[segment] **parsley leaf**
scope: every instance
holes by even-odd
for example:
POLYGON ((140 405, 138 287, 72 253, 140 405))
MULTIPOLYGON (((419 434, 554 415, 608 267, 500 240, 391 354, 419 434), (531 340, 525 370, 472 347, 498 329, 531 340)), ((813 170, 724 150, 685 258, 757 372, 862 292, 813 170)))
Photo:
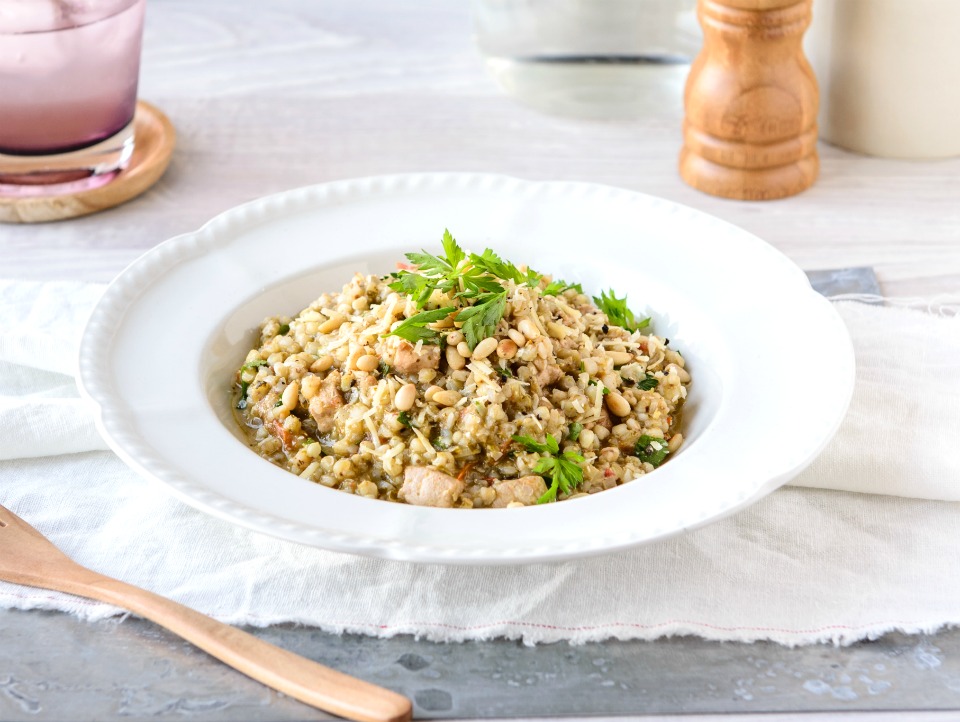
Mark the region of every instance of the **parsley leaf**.
POLYGON ((651 374, 647 373, 644 378, 637 383, 637 388, 646 391, 656 389, 659 385, 659 379, 651 374))
POLYGON ((524 446, 528 451, 543 454, 557 454, 559 451, 559 446, 557 441, 552 435, 548 434, 544 443, 539 442, 529 436, 513 435, 510 439, 524 446))
POLYGON ((497 278, 504 280, 511 280, 519 284, 524 282, 526 278, 522 272, 512 263, 501 259, 495 252, 488 248, 484 250, 481 255, 471 254, 470 259, 475 267, 497 278))
POLYGON ((435 286, 432 281, 428 276, 408 271, 404 271, 397 275, 397 280, 388 284, 391 289, 400 293, 404 293, 412 297, 419 308, 423 307, 433 293, 435 286))
POLYGON ((569 433, 568 437, 570 441, 576 442, 579 438, 580 434, 583 430, 583 426, 580 422, 575 422, 569 426, 569 433))
POLYGON ((562 280, 555 280, 547 285, 542 292, 545 295, 556 296, 570 289, 573 289, 582 294, 583 290, 580 283, 574 284, 570 284, 562 280))
POLYGON ((495 372, 504 380, 514 377, 514 373, 512 371, 509 366, 500 366, 498 365, 494 367, 495 372))
POLYGON ((643 462, 649 463, 656 468, 663 463, 669 453, 667 442, 663 439, 642 434, 636 443, 635 450, 636 456, 643 462))
POLYGON ((445 229, 442 242, 447 261, 454 270, 466 256, 465 252, 457 243, 450 233, 448 229, 445 229))
POLYGON ((425 327, 428 325, 444 319, 456 310, 454 307, 444 307, 420 313, 408 318, 387 335, 396 335, 415 345, 420 340, 427 344, 439 344, 441 339, 439 331, 425 327))
POLYGON ((407 427, 412 428, 412 422, 411 424, 409 413, 406 411, 400 411, 397 418, 400 424, 407 427))
POLYGON ((253 369, 259 367, 267 365, 267 361, 261 359, 257 359, 257 360, 247 363, 241 366, 241 370, 253 369))
POLYGON ((630 332, 646 328, 650 322, 650 318, 637 319, 633 313, 626 305, 627 297, 617 298, 612 289, 608 291, 602 291, 600 297, 593 297, 593 300, 599 309, 607 316, 610 323, 623 328, 630 332))
POLYGON ((475 305, 467 307, 460 311, 456 318, 457 321, 463 323, 462 329, 467 343, 471 350, 482 340, 493 335, 504 313, 507 294, 503 289, 500 293, 490 294, 485 294, 478 296, 475 305))

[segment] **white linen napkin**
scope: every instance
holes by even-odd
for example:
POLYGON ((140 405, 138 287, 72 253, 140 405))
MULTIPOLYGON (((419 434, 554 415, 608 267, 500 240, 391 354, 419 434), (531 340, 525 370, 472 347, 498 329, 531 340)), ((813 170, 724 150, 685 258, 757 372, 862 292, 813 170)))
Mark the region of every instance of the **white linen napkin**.
MULTIPOLYGON (((258 625, 291 622, 382 636, 404 633, 450 641, 503 636, 533 642, 644 638, 684 633, 725 640, 770 640, 790 645, 829 640, 846 643, 891 631, 927 632, 960 622, 960 577, 945 573, 960 557, 960 404, 960 304, 942 304, 935 310, 838 301, 837 307, 851 331, 857 352, 858 379, 849 416, 821 457, 793 483, 736 515, 682 536, 621 553, 572 562, 493 567, 426 565, 369 559, 319 550, 267 537, 202 514, 126 468, 95 433, 92 410, 79 398, 71 374, 82 322, 103 287, 93 284, 0 282, 0 502, 29 521, 79 563, 174 599, 228 622, 258 625)), ((93 619, 118 613, 114 607, 65 595, 0 582, 0 607, 60 609, 93 619)), ((815 329, 810 374, 829 373, 829 349, 815 349, 815 329)))

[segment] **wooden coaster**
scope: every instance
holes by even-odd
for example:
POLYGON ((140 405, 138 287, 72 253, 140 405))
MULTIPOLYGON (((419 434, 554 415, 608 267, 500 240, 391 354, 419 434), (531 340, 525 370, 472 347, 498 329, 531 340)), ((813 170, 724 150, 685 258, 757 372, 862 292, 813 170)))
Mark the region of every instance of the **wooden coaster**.
POLYGON ((134 152, 127 167, 108 183, 98 188, 55 196, 18 198, 0 197, 0 222, 15 223, 34 223, 61 220, 87 215, 117 206, 141 194, 157 182, 167 168, 175 145, 176 135, 174 128, 167 116, 150 103, 140 100, 137 104, 134 118, 135 138, 134 152))

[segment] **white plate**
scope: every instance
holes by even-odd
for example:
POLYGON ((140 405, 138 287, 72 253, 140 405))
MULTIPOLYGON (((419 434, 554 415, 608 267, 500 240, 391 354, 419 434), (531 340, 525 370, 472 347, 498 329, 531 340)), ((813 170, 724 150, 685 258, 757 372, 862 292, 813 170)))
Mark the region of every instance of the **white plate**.
POLYGON ((853 350, 846 328, 829 303, 811 289, 803 273, 781 253, 745 231, 692 209, 626 190, 581 183, 538 183, 490 175, 424 174, 351 180, 298 189, 252 202, 219 215, 197 232, 172 238, 139 258, 112 283, 91 317, 80 351, 82 390, 99 405, 99 427, 111 446, 128 464, 200 510, 268 534, 328 549, 406 560, 463 563, 514 563, 568 558, 617 550, 666 537, 731 514, 783 484, 811 462, 838 428, 853 390, 853 350), (229 401, 233 373, 253 343, 257 326, 267 315, 296 313, 324 291, 337 290, 357 271, 379 274, 393 269, 405 250, 437 247, 445 226, 470 250, 489 248, 597 292, 607 286, 627 295, 633 310, 653 316, 654 329, 685 355, 693 380, 684 420, 685 445, 666 465, 632 483, 579 500, 517 509, 450 510, 392 504, 330 490, 277 468, 248 449, 234 423, 229 401))

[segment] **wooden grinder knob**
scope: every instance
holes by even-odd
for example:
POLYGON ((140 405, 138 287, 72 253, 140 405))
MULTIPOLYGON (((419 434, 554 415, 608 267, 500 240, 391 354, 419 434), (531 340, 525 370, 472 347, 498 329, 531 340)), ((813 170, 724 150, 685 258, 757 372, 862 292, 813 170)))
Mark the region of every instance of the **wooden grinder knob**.
POLYGON ((801 40, 811 18, 811 0, 699 0, 698 15, 704 34, 704 46, 691 68, 685 91, 684 145, 680 157, 680 175, 691 186, 713 195, 742 200, 764 200, 787 197, 807 189, 817 177, 819 162, 816 149, 817 132, 818 90, 814 74, 803 52, 801 40))

